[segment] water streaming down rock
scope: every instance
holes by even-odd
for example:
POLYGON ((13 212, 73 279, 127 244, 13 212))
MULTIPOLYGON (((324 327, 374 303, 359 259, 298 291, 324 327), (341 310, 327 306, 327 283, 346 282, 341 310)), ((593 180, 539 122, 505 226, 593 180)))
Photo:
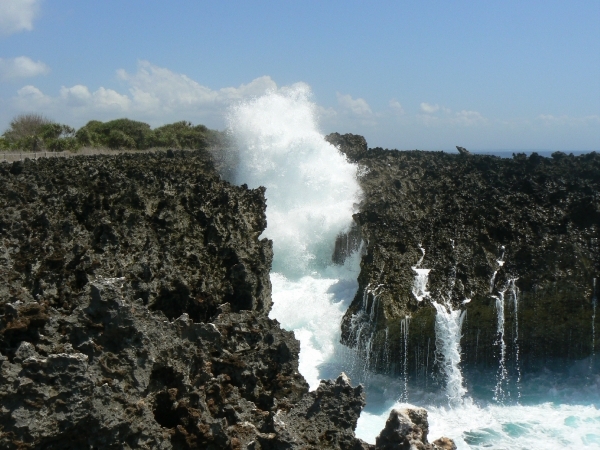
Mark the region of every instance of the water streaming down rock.
POLYGON ((425 256, 425 249, 420 246, 419 248, 422 253, 421 257, 415 266, 412 267, 412 270, 416 273, 413 286, 412 292, 416 299, 420 302, 424 299, 428 297, 430 293, 427 290, 427 285, 430 269, 421 268, 420 266, 422 263, 425 256))
POLYGON ((596 282, 597 278, 593 278, 592 304, 592 318, 591 322, 592 330, 592 342, 591 347, 592 349, 590 361, 590 370, 592 370, 594 366, 595 358, 595 329, 596 311, 597 305, 596 282))
POLYGON ((400 397, 400 401, 408 402, 408 357, 409 347, 408 349, 409 341, 409 336, 410 316, 406 316, 401 322, 401 332, 403 339, 403 389, 402 393, 400 397))
MULTIPOLYGON (((361 309, 352 317, 350 328, 350 337, 354 343, 353 362, 354 372, 358 371, 362 383, 368 383, 371 368, 377 366, 379 353, 373 352, 374 339, 377 332, 377 322, 379 311, 378 305, 379 295, 383 285, 379 285, 374 288, 367 286, 363 293, 361 309)), ((384 348, 384 357, 387 350, 384 348)))
POLYGON ((444 376, 445 384, 445 393, 451 406, 455 406, 461 404, 467 391, 464 385, 463 377, 460 366, 461 358, 461 347, 460 343, 462 326, 466 313, 464 310, 453 310, 450 304, 441 304, 434 301, 432 303, 436 310, 435 324, 436 344, 436 362, 439 366, 444 376))
POLYGON ((506 384, 508 380, 508 375, 506 367, 506 344, 504 336, 505 315, 504 306, 504 296, 507 288, 499 291, 497 296, 494 295, 497 313, 497 338, 495 344, 499 347, 500 351, 499 357, 497 379, 496 385, 494 391, 494 400, 501 403, 505 400, 506 384))
MULTIPOLYGON (((511 382, 515 385, 517 402, 521 396, 520 386, 521 378, 521 373, 519 357, 518 289, 516 285, 517 278, 509 278, 504 286, 498 290, 497 295, 491 295, 495 300, 497 319, 496 338, 494 344, 499 348, 498 361, 498 366, 493 399, 497 402, 502 403, 512 396, 511 387, 511 382), (515 376, 512 381, 508 367, 508 345, 506 339, 506 309, 507 297, 513 308, 512 313, 513 317, 512 362, 513 371, 515 376)), ((505 263, 504 259, 505 249, 502 245, 502 256, 496 261, 499 265, 499 269, 494 272, 490 285, 492 289, 494 286, 494 280, 499 270, 505 263)))

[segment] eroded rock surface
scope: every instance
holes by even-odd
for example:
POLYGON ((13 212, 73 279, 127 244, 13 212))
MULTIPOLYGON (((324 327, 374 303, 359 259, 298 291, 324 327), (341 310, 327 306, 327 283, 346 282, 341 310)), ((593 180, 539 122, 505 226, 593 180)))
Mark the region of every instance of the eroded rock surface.
POLYGON ((456 450, 456 446, 452 440, 444 437, 437 440, 432 443, 428 443, 428 437, 429 427, 426 410, 422 408, 407 408, 405 409, 392 409, 386 423, 385 427, 376 439, 376 444, 375 448, 378 450, 456 450))
POLYGON ((232 186, 220 179, 205 152, 169 152, 156 154, 80 157, 0 164, 0 448, 46 448, 249 449, 362 448, 366 445, 353 436, 357 418, 364 404, 364 393, 343 377, 334 382, 325 382, 312 394, 298 370, 299 341, 268 317, 271 303, 269 273, 272 258, 271 241, 258 238, 266 226, 264 191, 232 186))
MULTIPOLYGON (((600 348, 600 334, 592 338, 593 297, 600 294, 593 291, 594 279, 600 279, 600 155, 593 153, 576 157, 558 152, 551 157, 516 155, 512 158, 417 151, 369 150, 354 135, 331 135, 327 137, 360 166, 361 185, 365 193, 360 212, 355 217, 366 245, 359 278, 359 290, 342 323, 343 342, 356 347, 359 329, 364 340, 373 338, 376 343, 370 353, 372 368, 399 373, 407 372, 425 378, 435 359, 434 309, 431 302, 448 302, 456 309, 467 309, 462 342, 464 364, 474 367, 497 367, 500 353, 496 301, 504 292, 506 359, 514 362, 517 355, 522 369, 539 368, 551 361, 572 361, 590 356, 593 348, 600 348), (415 296, 415 269, 430 269, 426 295, 415 296), (404 359, 406 333, 409 339, 409 357, 404 359), (517 289, 517 318, 511 280, 517 289)), ((597 313, 595 328, 600 329, 600 317, 597 313)))

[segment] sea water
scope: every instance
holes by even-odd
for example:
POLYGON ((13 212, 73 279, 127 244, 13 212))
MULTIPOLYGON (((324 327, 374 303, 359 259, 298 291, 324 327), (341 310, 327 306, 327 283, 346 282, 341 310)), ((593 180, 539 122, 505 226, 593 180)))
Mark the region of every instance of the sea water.
MULTIPOLYGON (((358 422, 356 434, 367 442, 374 443, 392 408, 417 405, 429 410, 430 441, 442 436, 453 437, 459 449, 561 449, 600 448, 600 371, 596 360, 574 362, 568 370, 546 371, 536 374, 523 374, 519 381, 519 397, 498 402, 498 380, 496 371, 486 375, 462 373, 460 365, 460 338, 462 319, 460 311, 454 311, 440 299, 429 299, 438 305, 439 337, 437 352, 442 373, 446 370, 446 379, 435 380, 425 389, 404 379, 365 373, 365 364, 356 353, 340 344, 340 326, 342 318, 358 289, 357 278, 360 268, 360 253, 356 252, 341 265, 330 264, 335 238, 350 227, 352 215, 360 201, 361 191, 356 178, 361 174, 336 148, 324 141, 317 122, 317 110, 307 85, 297 84, 239 104, 231 109, 228 119, 230 131, 238 143, 240 164, 236 181, 252 188, 265 185, 267 202, 267 227, 263 235, 274 241, 274 259, 271 279, 273 290, 273 306, 270 316, 295 333, 301 344, 300 369, 312 389, 317 389, 320 379, 336 378, 343 370, 356 382, 363 382, 367 391, 367 404, 358 422), (444 362, 444 351, 451 359, 444 362)), ((415 272, 419 279, 416 295, 423 301, 428 295, 425 269, 417 266, 415 272)), ((410 320, 406 320, 404 333, 410 333, 410 320)))

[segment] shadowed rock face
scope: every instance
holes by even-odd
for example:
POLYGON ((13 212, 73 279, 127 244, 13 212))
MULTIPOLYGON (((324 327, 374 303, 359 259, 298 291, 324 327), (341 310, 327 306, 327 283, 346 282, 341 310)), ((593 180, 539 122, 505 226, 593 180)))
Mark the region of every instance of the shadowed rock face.
POLYGON ((325 382, 312 394, 298 370, 299 344, 292 333, 281 329, 277 322, 268 318, 271 303, 269 273, 272 257, 271 241, 257 239, 266 226, 264 190, 232 186, 220 179, 205 152, 172 152, 151 154, 52 159, 0 165, 0 448, 135 448, 272 449, 371 448, 353 435, 364 400, 362 388, 353 388, 344 376, 334 382, 325 382))
MULTIPOLYGON (((404 354, 402 320, 409 316, 409 370, 421 377, 427 362, 435 359, 434 310, 430 301, 448 301, 456 308, 466 309, 462 345, 465 365, 475 367, 497 367, 498 361, 496 296, 505 289, 505 340, 512 343, 516 337, 517 325, 510 283, 513 279, 518 292, 518 340, 522 369, 540 368, 551 360, 567 361, 589 357, 592 350, 592 320, 593 278, 600 278, 600 158, 596 153, 575 157, 556 152, 552 158, 519 155, 506 159, 491 156, 446 154, 442 152, 363 150, 356 137, 335 135, 332 140, 362 168, 361 185, 365 193, 360 212, 355 217, 366 245, 359 278, 359 290, 343 321, 342 328, 343 342, 356 346, 356 323, 361 317, 370 324, 361 330, 373 335, 376 343, 371 365, 382 371, 402 372, 404 363, 395 356, 404 354), (430 295, 419 302, 413 292, 416 265, 423 256, 421 248, 426 252, 419 268, 430 269, 428 287, 430 295)), ((600 347, 600 334, 596 333, 595 348, 600 347)), ((596 330, 600 326, 597 313, 596 330)))

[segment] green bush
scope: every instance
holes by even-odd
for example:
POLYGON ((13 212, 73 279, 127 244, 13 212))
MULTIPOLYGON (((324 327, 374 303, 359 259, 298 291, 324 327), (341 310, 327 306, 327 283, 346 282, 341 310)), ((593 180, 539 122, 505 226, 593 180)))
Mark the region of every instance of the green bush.
POLYGON ((67 125, 55 123, 41 115, 29 114, 15 117, 0 140, 0 149, 7 149, 37 151, 47 150, 54 151, 74 150, 80 147, 108 147, 112 149, 145 149, 153 147, 187 149, 205 149, 209 147, 222 147, 225 137, 224 133, 212 130, 203 125, 195 125, 187 121, 181 121, 165 125, 152 130, 149 124, 124 118, 105 122, 94 120, 90 121, 84 126, 77 130, 67 125))
POLYGON ((75 133, 75 129, 69 126, 52 122, 43 116, 36 114, 17 115, 11 122, 9 129, 3 134, 3 147, 12 150, 21 150, 34 152, 47 150, 54 151, 60 151, 68 149, 75 149, 77 146, 77 142, 74 137, 75 133))
POLYGON ((101 140, 100 136, 89 128, 88 129, 86 125, 78 130, 75 134, 75 138, 79 146, 92 147, 101 146, 101 140))
POLYGON ((68 151, 66 150, 73 151, 79 147, 78 142, 75 137, 65 137, 61 138, 49 139, 44 142, 45 147, 49 150, 55 152, 68 151))
POLYGON ((112 149, 122 149, 120 148, 129 149, 133 149, 138 148, 135 139, 131 136, 127 135, 124 131, 117 129, 110 130, 108 138, 106 142, 108 147, 112 149))
POLYGON ((144 149, 150 147, 152 143, 153 133, 149 125, 145 123, 123 118, 114 120, 108 122, 92 121, 89 122, 75 133, 78 141, 81 145, 102 146, 106 146, 112 148, 144 149))
POLYGON ((169 147, 189 149, 204 149, 208 146, 207 133, 209 132, 208 128, 203 125, 199 125, 195 126, 191 123, 186 121, 181 121, 159 127, 154 130, 154 146, 159 147, 169 147))
POLYGON ((63 138, 72 138, 75 134, 75 129, 69 126, 56 123, 49 123, 42 126, 38 129, 37 135, 44 141, 57 140, 63 138))

